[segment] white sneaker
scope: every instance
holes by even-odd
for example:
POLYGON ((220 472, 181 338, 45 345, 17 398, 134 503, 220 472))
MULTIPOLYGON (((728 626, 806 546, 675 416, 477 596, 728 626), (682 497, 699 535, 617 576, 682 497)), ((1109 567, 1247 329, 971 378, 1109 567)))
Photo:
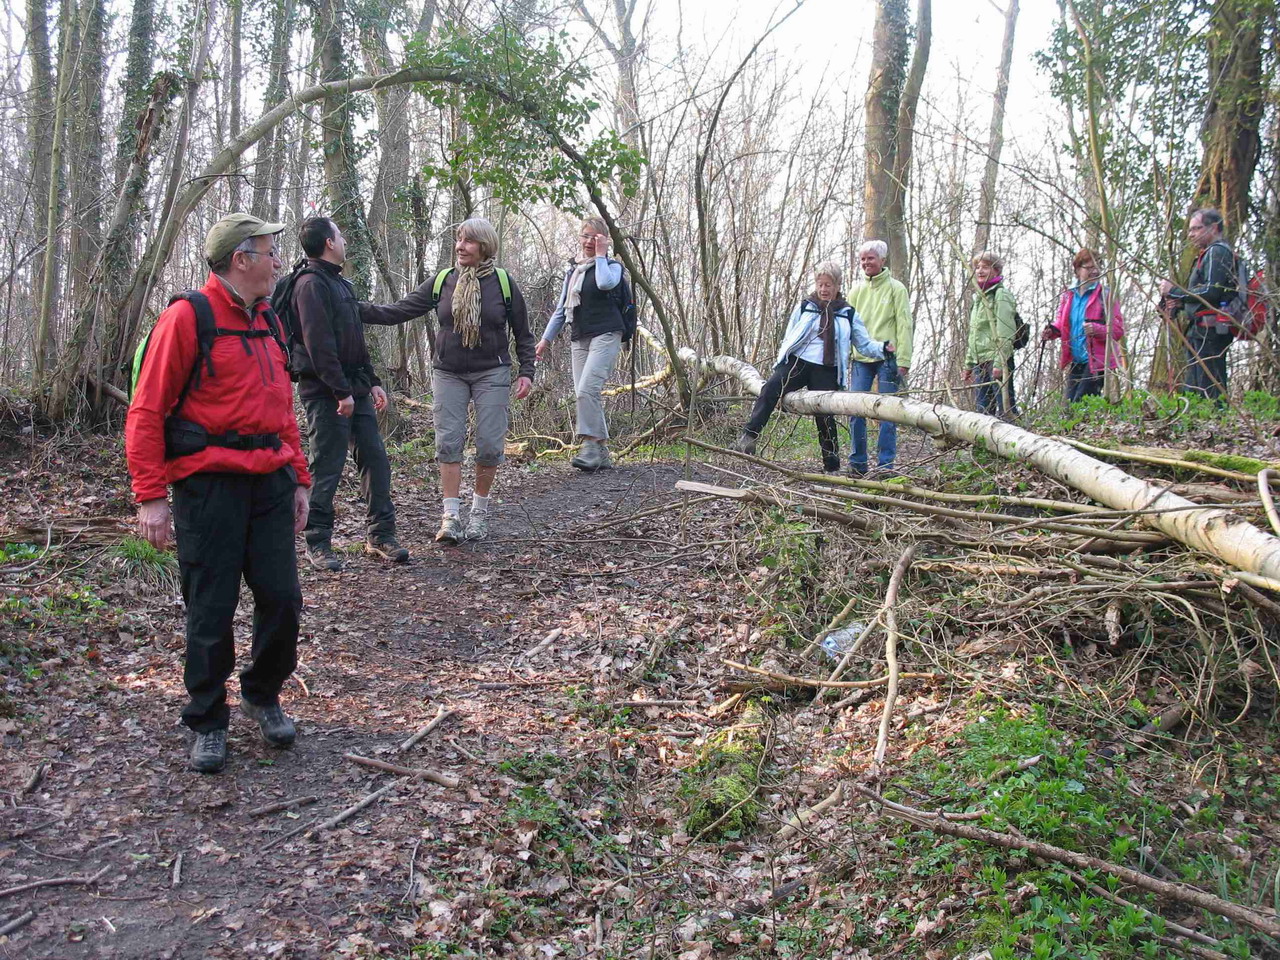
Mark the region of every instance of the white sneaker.
POLYGON ((464 539, 464 534, 460 518, 452 515, 444 515, 441 519, 441 525, 435 537, 435 542, 450 545, 456 545, 464 539))

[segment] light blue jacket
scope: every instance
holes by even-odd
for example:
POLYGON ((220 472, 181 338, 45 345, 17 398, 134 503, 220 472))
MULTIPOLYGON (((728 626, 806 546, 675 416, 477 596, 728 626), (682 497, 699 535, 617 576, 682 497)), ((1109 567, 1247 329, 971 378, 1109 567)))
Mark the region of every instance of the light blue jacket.
MULTIPOLYGON (((623 275, 623 267, 621 263, 602 256, 596 256, 594 265, 596 286, 600 291, 611 290, 618 285, 623 275)), ((570 265, 566 272, 559 301, 542 335, 542 339, 549 342, 554 341, 565 322, 565 305, 568 293, 568 285, 574 271, 574 266, 570 265)))
MULTIPOLYGON (((851 306, 846 305, 835 312, 835 344, 839 387, 847 389, 848 369, 851 339, 860 354, 876 360, 884 360, 883 343, 872 341, 862 320, 851 306)), ((812 338, 817 336, 821 317, 821 309, 814 301, 806 299, 797 306, 790 317, 775 364, 783 362, 786 358, 800 349, 812 338)))

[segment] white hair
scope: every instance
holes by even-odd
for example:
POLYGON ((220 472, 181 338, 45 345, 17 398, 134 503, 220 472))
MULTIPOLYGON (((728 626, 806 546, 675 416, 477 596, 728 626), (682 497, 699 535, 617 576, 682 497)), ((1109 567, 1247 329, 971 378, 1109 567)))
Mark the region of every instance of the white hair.
POLYGON ((833 261, 825 261, 816 265, 813 269, 813 276, 815 280, 819 277, 824 275, 830 277, 838 290, 841 286, 843 277, 841 267, 833 261))
POLYGON ((874 239, 863 242, 858 248, 857 253, 859 257, 864 253, 871 252, 881 259, 887 258, 888 254, 888 248, 887 243, 881 240, 874 239))

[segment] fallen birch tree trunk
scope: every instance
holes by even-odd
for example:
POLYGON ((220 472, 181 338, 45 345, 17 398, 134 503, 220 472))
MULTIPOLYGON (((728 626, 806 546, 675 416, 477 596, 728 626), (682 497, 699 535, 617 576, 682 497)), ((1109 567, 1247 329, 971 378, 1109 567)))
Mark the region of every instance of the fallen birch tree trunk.
MULTIPOLYGON (((872 393, 801 390, 782 396, 780 406, 790 413, 804 415, 825 414, 879 419, 921 429, 931 436, 980 445, 1005 458, 1023 461, 1109 507, 1127 511, 1169 511, 1144 515, 1140 520, 1194 550, 1215 556, 1237 569, 1280 582, 1280 540, 1226 510, 1202 506, 1170 492, 1167 488, 1138 478, 1058 441, 990 416, 949 406, 872 393)), ((719 355, 704 360, 687 348, 680 348, 681 359, 712 372, 736 378, 746 392, 758 396, 765 381, 753 365, 735 358, 719 355)), ((646 339, 655 344, 657 340, 646 332, 646 339)))

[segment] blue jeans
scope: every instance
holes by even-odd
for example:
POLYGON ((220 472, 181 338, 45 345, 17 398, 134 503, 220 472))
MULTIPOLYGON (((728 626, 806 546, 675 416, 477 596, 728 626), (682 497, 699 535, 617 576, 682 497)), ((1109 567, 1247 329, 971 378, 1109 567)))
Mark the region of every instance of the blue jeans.
MULTIPOLYGON (((868 362, 856 361, 852 365, 850 389, 856 392, 870 392, 873 383, 879 380, 879 392, 884 395, 897 394, 897 381, 887 378, 883 361, 868 362)), ((850 465, 856 469, 866 469, 868 465, 868 452, 866 418, 852 417, 849 422, 852 438, 852 451, 850 455, 850 465)), ((897 425, 889 421, 880 421, 878 441, 878 464, 882 467, 892 466, 896 457, 896 437, 897 425)))

